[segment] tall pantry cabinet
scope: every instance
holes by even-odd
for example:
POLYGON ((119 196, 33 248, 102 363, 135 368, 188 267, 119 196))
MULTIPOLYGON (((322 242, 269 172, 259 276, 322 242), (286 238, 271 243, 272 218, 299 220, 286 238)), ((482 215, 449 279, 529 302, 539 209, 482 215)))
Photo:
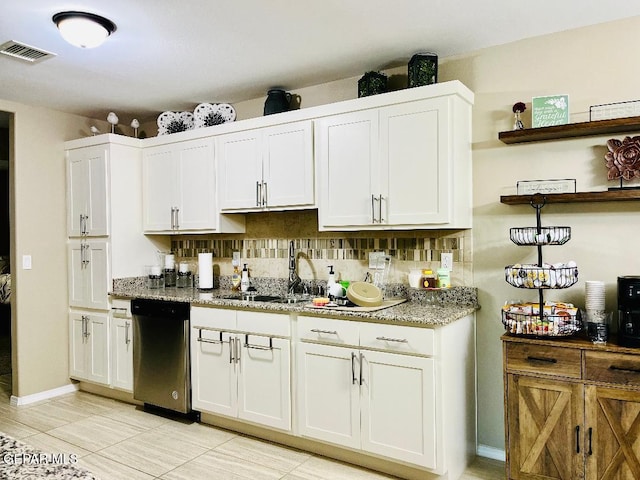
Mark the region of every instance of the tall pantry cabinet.
POLYGON ((127 345, 122 348, 114 343, 119 337, 112 338, 112 303, 109 297, 113 278, 142 276, 144 265, 155 263, 157 248, 142 232, 142 196, 141 192, 142 158, 139 140, 112 134, 105 134, 65 143, 67 171, 68 282, 69 300, 70 377, 132 391, 132 386, 120 382, 112 383, 111 370, 120 371, 132 368, 127 345))

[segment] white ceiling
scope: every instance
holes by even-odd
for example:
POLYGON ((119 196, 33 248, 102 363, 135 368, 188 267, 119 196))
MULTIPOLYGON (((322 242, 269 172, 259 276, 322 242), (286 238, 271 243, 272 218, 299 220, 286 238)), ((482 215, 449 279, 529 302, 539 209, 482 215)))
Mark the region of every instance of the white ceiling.
POLYGON ((268 88, 278 86, 294 91, 303 87, 363 74, 368 71, 406 64, 412 53, 430 51, 442 58, 524 38, 632 16, 640 15, 640 2, 627 0, 493 0, 486 2, 471 0, 242 0, 223 1, 203 0, 78 0, 74 2, 59 0, 4 0, 0 20, 0 44, 13 40, 58 54, 51 59, 33 65, 0 54, 0 98, 103 119, 109 111, 116 111, 122 120, 135 117, 142 121, 153 119, 164 110, 191 110, 200 102, 235 102, 264 96, 268 88), (81 10, 99 14, 114 21, 118 30, 100 48, 85 50, 65 44, 51 20, 52 14, 66 10, 81 10))

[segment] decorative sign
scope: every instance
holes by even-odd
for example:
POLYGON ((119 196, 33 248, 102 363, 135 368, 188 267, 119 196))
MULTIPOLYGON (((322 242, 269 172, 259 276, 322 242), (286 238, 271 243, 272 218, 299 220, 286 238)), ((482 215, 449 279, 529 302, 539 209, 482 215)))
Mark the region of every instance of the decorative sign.
POLYGON ((569 123, 569 100, 568 95, 552 95, 554 96, 532 97, 532 128, 544 127, 556 125, 563 125, 569 123))
POLYGON ((537 180, 517 181, 517 195, 532 195, 538 193, 543 194, 566 193, 576 193, 576 179, 553 179, 549 180, 537 180))

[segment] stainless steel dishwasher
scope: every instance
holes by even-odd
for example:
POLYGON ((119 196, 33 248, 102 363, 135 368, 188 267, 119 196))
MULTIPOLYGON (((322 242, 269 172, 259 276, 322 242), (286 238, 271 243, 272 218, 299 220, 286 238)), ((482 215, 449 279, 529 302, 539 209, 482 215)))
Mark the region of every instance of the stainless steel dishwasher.
POLYGON ((191 412, 191 395, 189 353, 189 331, 190 303, 144 299, 132 299, 131 306, 133 318, 133 393, 134 399, 144 402, 146 406, 154 406, 186 414, 191 412))

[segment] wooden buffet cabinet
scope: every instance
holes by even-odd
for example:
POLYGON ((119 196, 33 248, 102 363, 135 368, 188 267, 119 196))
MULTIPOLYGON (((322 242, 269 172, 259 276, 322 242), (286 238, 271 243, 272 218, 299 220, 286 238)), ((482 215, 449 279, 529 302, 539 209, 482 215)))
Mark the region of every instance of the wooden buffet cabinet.
POLYGON ((621 347, 611 341, 605 346, 596 346, 584 337, 559 340, 534 339, 506 334, 502 336, 505 391, 506 476, 510 479, 624 480, 640 479, 640 350, 621 347))

